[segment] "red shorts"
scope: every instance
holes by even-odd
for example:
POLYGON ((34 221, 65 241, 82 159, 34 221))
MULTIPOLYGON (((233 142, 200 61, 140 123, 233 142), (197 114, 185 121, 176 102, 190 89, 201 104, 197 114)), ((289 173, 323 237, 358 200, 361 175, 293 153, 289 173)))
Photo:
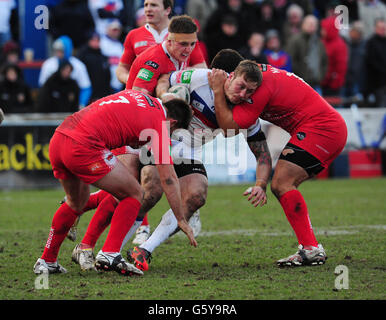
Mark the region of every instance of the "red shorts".
POLYGON ((130 154, 139 155, 140 153, 140 149, 135 149, 129 146, 125 146, 111 150, 114 155, 117 156, 126 154, 130 154))
POLYGON ((92 184, 106 175, 114 168, 118 161, 115 155, 108 149, 95 146, 87 146, 79 143, 73 139, 65 135, 58 132, 55 132, 49 144, 49 156, 55 178, 65 180, 77 177, 88 184, 92 184))
POLYGON ((333 119, 329 119, 329 123, 321 123, 315 122, 302 125, 296 129, 289 142, 303 149, 318 159, 323 167, 328 167, 332 162, 342 151, 346 145, 347 137, 347 127, 343 118, 339 115, 333 119))

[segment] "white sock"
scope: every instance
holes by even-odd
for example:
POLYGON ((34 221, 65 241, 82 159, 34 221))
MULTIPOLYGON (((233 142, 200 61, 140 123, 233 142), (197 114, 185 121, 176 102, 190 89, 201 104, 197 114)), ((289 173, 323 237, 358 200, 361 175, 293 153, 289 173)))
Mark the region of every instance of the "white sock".
POLYGON ((140 247, 147 250, 147 251, 152 252, 162 243, 169 238, 170 235, 172 235, 178 226, 177 220, 174 215, 173 211, 170 208, 162 217, 161 221, 148 240, 143 243, 140 247))
POLYGON ((122 251, 122 249, 131 238, 139 227, 140 227, 143 221, 143 219, 139 220, 135 220, 134 224, 132 226, 126 235, 122 243, 122 245, 120 251, 122 251))

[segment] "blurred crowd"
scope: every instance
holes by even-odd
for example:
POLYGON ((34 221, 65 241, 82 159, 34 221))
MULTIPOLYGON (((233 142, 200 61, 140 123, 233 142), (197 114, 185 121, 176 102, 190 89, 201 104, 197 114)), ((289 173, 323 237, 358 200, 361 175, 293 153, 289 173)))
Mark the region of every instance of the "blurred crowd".
MULTIPOLYGON (((194 18, 198 24, 200 45, 208 65, 219 49, 230 48, 237 50, 246 58, 292 72, 302 78, 336 107, 346 107, 354 103, 364 107, 386 107, 386 0, 185 0, 174 0, 174 14, 187 14, 194 18)), ((130 30, 146 23, 142 0, 47 0, 50 15, 47 41, 50 48, 50 57, 42 63, 38 81, 39 88, 30 88, 24 80, 21 62, 28 58, 20 52, 17 0, 1 0, 0 5, 0 105, 6 113, 41 112, 73 112, 95 100, 124 88, 114 73, 124 49, 123 41, 130 30)))

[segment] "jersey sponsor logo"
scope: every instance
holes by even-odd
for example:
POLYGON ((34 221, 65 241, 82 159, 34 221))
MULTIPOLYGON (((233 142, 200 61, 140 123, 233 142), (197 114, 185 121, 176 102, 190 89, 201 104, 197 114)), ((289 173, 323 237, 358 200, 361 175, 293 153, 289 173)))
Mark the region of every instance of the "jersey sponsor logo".
POLYGON ((152 78, 154 74, 154 73, 144 68, 142 68, 137 75, 137 78, 139 78, 146 81, 150 81, 152 78))
POLYGON ((156 62, 149 60, 145 62, 145 66, 146 65, 153 67, 151 68, 158 69, 159 66, 156 62))
POLYGON ((140 42, 136 42, 134 45, 134 48, 142 47, 143 46, 147 46, 147 41, 138 41, 140 42))
POLYGON ((181 77, 181 83, 183 83, 190 84, 192 76, 192 74, 194 70, 190 70, 182 72, 181 77))

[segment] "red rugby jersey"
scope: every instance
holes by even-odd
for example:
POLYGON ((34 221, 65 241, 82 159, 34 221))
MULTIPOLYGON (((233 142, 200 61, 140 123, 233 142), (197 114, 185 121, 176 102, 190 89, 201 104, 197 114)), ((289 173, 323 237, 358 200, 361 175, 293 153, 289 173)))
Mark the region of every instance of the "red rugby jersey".
POLYGON ((166 111, 159 100, 144 93, 132 90, 125 90, 115 94, 105 97, 96 101, 87 107, 67 117, 61 125, 55 130, 70 137, 81 144, 88 145, 94 145, 102 148, 113 149, 127 145, 136 148, 149 142, 155 158, 156 164, 173 164, 170 154, 170 138, 166 120, 166 111))

